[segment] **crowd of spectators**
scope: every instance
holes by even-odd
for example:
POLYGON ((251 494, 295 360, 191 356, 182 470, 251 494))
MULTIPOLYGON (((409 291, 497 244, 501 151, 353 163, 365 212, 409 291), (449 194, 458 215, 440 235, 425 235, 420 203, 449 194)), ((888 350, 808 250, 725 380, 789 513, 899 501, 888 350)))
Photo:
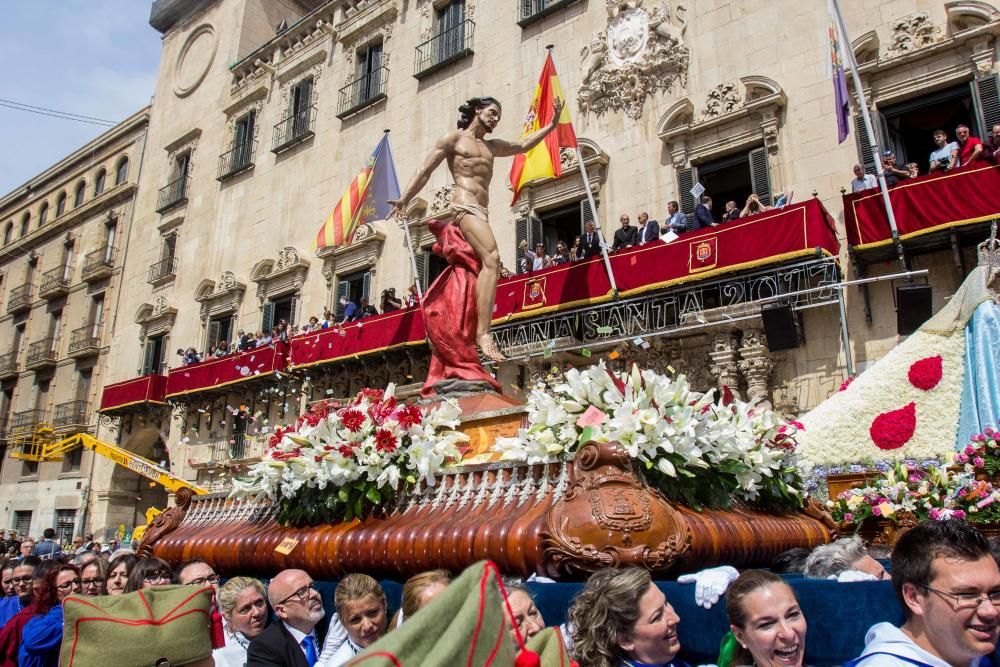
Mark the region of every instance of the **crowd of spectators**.
MULTIPOLYGON (((964 124, 959 124, 955 129, 955 140, 950 140, 947 131, 943 129, 934 130, 931 136, 935 148, 930 153, 925 174, 940 174, 956 168, 977 164, 1000 164, 1000 123, 993 126, 985 142, 979 138, 971 135, 970 128, 964 124)), ((921 166, 915 162, 899 165, 895 153, 887 150, 880 156, 887 186, 892 187, 904 180, 921 176, 921 166)), ((856 164, 853 169, 855 178, 850 182, 851 192, 855 193, 877 187, 877 180, 874 174, 866 174, 862 165, 856 164)))

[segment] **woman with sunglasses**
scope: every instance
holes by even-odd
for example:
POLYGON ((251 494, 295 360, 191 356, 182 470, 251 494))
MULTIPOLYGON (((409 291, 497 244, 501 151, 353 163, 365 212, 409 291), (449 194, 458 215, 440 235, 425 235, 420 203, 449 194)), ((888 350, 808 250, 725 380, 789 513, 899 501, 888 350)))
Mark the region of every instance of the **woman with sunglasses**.
POLYGON ((173 571, 169 564, 161 559, 153 557, 139 559, 130 572, 124 592, 129 593, 145 588, 168 585, 173 582, 173 571))
POLYGON ((48 570, 43 577, 44 584, 37 587, 35 598, 38 614, 24 626, 20 648, 18 652, 18 667, 57 667, 63 632, 63 616, 62 603, 68 596, 81 593, 81 581, 79 569, 72 565, 59 565, 48 570))

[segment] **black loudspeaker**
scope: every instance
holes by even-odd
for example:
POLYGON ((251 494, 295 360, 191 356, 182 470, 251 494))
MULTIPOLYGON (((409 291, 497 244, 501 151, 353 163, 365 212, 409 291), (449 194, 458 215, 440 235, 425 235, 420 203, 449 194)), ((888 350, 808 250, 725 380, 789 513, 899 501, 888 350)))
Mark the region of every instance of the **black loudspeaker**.
POLYGON ((796 324, 796 316, 791 306, 787 304, 774 304, 762 307, 761 314, 769 351, 775 352, 797 348, 801 345, 796 324))
POLYGON ((897 325, 897 331, 899 335, 908 335, 913 333, 927 320, 932 316, 932 290, 929 284, 908 284, 896 287, 897 325))

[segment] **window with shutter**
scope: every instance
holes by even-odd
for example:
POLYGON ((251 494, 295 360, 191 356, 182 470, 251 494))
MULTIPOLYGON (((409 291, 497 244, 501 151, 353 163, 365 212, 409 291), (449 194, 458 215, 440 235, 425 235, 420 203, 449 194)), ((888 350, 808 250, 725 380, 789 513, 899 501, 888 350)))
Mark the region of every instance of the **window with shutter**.
POLYGON ((213 346, 217 344, 220 338, 221 324, 220 320, 213 320, 209 322, 207 339, 204 348, 206 352, 213 346))
POLYGON ((992 74, 985 77, 976 79, 971 83, 974 101, 978 120, 981 125, 979 136, 985 139, 991 132, 994 125, 1000 124, 1000 82, 1000 75, 992 74))
MULTIPOLYGON (((538 217, 532 214, 529 219, 530 225, 530 236, 529 243, 533 246, 538 243, 545 243, 542 220, 538 217)), ((546 248, 547 253, 550 249, 546 248)))
POLYGON ((365 271, 363 277, 362 290, 361 294, 361 298, 367 298, 371 301, 371 271, 365 271))
POLYGON ((580 216, 581 220, 580 231, 581 234, 585 232, 587 223, 594 222, 597 226, 597 222, 594 217, 593 211, 587 198, 580 201, 580 216))
POLYGON ((297 297, 293 295, 290 300, 290 306, 289 315, 287 321, 290 326, 296 323, 296 317, 298 301, 297 297))
POLYGON ((854 117, 855 123, 855 135, 858 147, 859 162, 863 167, 866 173, 876 173, 875 157, 871 147, 863 116, 859 114, 854 117))
POLYGON ((694 186, 694 172, 693 168, 683 168, 677 170, 678 195, 681 211, 686 214, 694 213, 695 203, 691 190, 694 186))
POLYGON ((335 295, 335 317, 339 320, 343 318, 346 303, 350 298, 350 283, 347 279, 342 279, 337 282, 337 291, 335 295))
POLYGON ((771 186, 766 146, 749 151, 749 157, 752 189, 762 204, 769 205, 772 203, 771 192, 771 186))
POLYGON ((427 277, 427 267, 429 262, 430 250, 422 250, 416 258, 416 266, 417 274, 416 279, 421 287, 422 291, 426 291, 428 286, 427 277))
POLYGON ((274 324, 274 302, 269 301, 264 304, 262 312, 261 329, 265 334, 269 332, 274 324))

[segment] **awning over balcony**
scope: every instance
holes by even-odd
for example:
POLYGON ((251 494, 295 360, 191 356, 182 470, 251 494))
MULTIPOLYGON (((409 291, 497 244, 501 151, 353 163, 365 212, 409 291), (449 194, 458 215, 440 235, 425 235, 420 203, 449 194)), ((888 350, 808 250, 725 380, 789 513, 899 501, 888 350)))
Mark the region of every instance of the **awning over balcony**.
MULTIPOLYGON (((1000 217, 1000 166, 988 165, 974 165, 936 175, 930 175, 904 181, 888 191, 902 240, 952 228, 971 225, 1000 217)), ((878 188, 856 193, 848 194, 843 197, 846 227, 849 244, 857 251, 892 244, 892 239, 886 212, 878 188)))
POLYGON ((169 370, 166 389, 166 398, 175 398, 186 395, 213 390, 232 385, 261 379, 271 373, 284 370, 288 363, 289 347, 287 343, 278 342, 263 348, 258 348, 234 355, 213 359, 209 359, 199 363, 169 370))
POLYGON ((108 385, 103 390, 99 412, 109 414, 128 412, 147 404, 158 405, 165 405, 164 399, 167 383, 167 377, 159 374, 152 374, 108 385))

